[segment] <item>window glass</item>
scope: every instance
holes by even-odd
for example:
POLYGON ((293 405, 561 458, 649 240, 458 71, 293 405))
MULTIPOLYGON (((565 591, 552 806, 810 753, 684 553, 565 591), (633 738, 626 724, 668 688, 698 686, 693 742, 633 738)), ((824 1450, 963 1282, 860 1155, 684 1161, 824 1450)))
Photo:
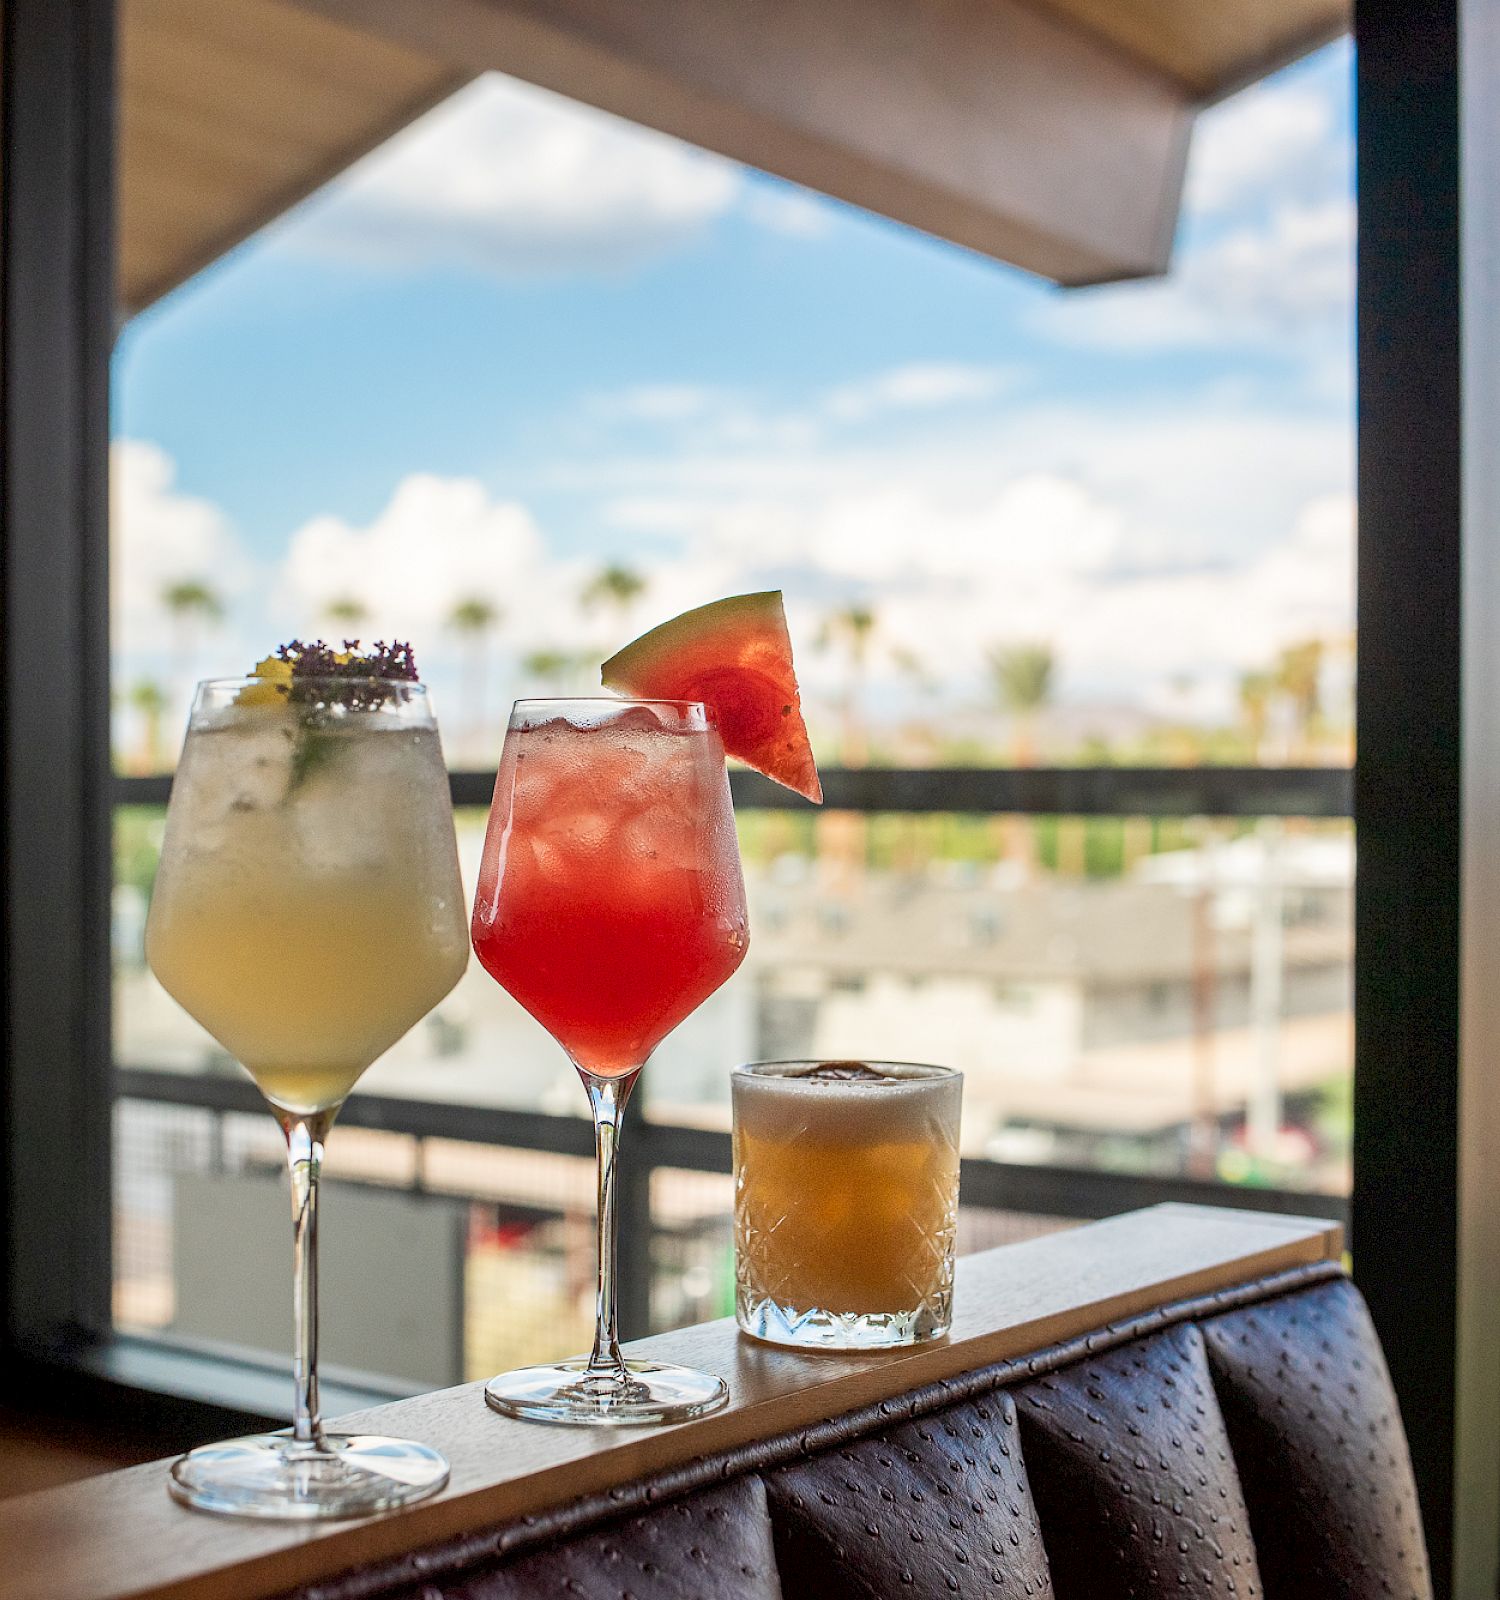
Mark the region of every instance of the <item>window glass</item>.
MULTIPOLYGON (((409 638, 437 701, 450 768, 492 771, 512 698, 591 691, 603 656, 675 611, 733 592, 783 588, 814 745, 825 767, 1349 767, 1353 751, 1350 48, 1338 43, 1204 115, 1195 136, 1174 269, 1166 280, 1061 293, 1004 267, 513 81, 481 78, 288 215, 130 321, 117 356, 114 461, 116 768, 128 781, 171 771, 195 678, 240 673, 288 638, 409 638)), ((757 1057, 873 1054, 942 1060, 966 1072, 965 1154, 978 1159, 1338 1193, 1348 1188, 1352 830, 1339 816, 911 814, 882 803, 872 812, 739 811, 753 937, 745 967, 662 1045, 643 1082, 644 1112, 661 1123, 724 1130, 729 1065, 757 1057)), ((345 1125, 330 1145, 330 1213, 347 1215, 354 1271, 372 1269, 393 1195, 419 1210, 409 1238, 456 1309, 402 1371, 335 1328, 328 1359, 418 1384, 568 1353, 585 1343, 591 1287, 591 1164, 488 1121, 475 1138, 345 1125)), ((203 1308, 225 1289, 201 1225, 213 1194, 245 1197, 281 1159, 273 1121, 216 1104, 204 1084, 241 1082, 239 1068, 153 982, 142 934, 162 835, 161 789, 126 782, 116 816, 116 1043, 127 1091, 117 1110, 116 1313, 121 1325, 198 1338, 231 1337, 203 1308)), ((585 1098, 559 1050, 474 964, 453 994, 366 1074, 360 1092, 480 1109, 582 1117, 585 1098)), ((728 1189, 723 1175, 662 1164, 649 1177, 650 1318, 665 1327, 726 1310, 728 1189)), ((1038 1203, 1009 1213, 966 1208, 962 1242, 973 1249, 1067 1223, 1038 1203)), ((485 819, 466 807, 456 820, 471 892, 485 819)))

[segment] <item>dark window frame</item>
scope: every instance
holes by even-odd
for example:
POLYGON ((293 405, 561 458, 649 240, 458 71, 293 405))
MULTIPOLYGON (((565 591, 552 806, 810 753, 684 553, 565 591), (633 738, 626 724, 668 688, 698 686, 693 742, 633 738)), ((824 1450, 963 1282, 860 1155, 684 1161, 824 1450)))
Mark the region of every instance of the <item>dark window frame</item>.
POLYGON ((4 143, 0 215, 0 654, 4 716, 3 787, 5 1096, 4 1214, 9 1246, 4 1297, 5 1337, 10 1350, 48 1361, 84 1345, 107 1307, 108 1226, 100 1206, 75 1203, 109 1167, 109 895, 108 356, 113 337, 113 7, 106 0, 9 0, 0 13, 0 127, 4 143))
MULTIPOLYGON (((1462 684, 1500 663, 1464 574, 1489 556, 1477 518, 1465 519, 1466 470, 1478 474, 1464 387, 1498 368, 1492 311, 1462 299, 1466 273, 1479 267, 1462 227, 1463 164, 1495 131, 1479 119, 1497 102, 1495 50, 1483 65, 1461 39, 1495 42, 1480 0, 1357 0, 1360 197, 1360 767, 1352 782, 1361 849, 1357 906, 1355 1258, 1405 1407, 1441 1597, 1451 1593, 1460 1337, 1495 1331, 1462 1302, 1461 1114, 1465 1104, 1462 916, 1497 899, 1467 868, 1460 821, 1497 741, 1474 721, 1462 684)), ((7 1397, 54 1410, 109 1405, 139 1427, 167 1425, 179 1443, 258 1413, 232 1364, 200 1370, 196 1401, 171 1414, 152 1398, 183 1385, 145 1372, 150 1353, 97 1334, 108 1318, 109 1022, 109 846, 107 536, 108 370, 113 321, 113 0, 5 0, 0 70, 0 645, 5 726, 0 792, 4 869, 0 1311, 7 1397)), ((970 783, 999 809, 1088 813, 1090 785, 1114 786, 1113 811, 1176 811, 1161 798, 1121 804, 1125 774, 849 774, 834 798, 847 805, 881 792, 893 809, 949 809, 970 783)), ((1496 421, 1491 417, 1485 504, 1495 503, 1496 421)), ((1230 783, 1211 770, 1143 784, 1230 783)), ((1479 1506, 1493 1543, 1496 1498, 1486 1486, 1479 1506)), ((737 779, 743 802, 782 802, 737 779)), ((1265 791, 1245 811, 1275 811, 1265 791)), ((1201 797, 1181 810, 1215 811, 1201 797)))

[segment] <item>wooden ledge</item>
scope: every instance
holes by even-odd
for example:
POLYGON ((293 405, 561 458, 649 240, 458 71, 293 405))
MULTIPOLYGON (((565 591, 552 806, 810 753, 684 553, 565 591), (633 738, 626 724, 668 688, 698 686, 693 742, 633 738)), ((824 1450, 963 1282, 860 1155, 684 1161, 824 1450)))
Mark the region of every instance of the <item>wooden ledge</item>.
POLYGON ((962 1372, 1023 1354, 1175 1300, 1214 1292, 1265 1274, 1339 1257, 1343 1235, 1335 1223, 1214 1208, 1164 1205, 963 1259, 958 1265, 954 1328, 950 1338, 924 1347, 863 1355, 797 1353, 745 1339, 728 1319, 637 1342, 631 1350, 716 1371, 730 1383, 730 1404, 714 1415, 672 1427, 592 1431, 522 1423, 489 1412, 475 1383, 340 1418, 338 1425, 420 1439, 441 1448, 453 1467, 451 1483, 441 1495, 409 1510, 359 1522, 304 1528, 213 1517, 178 1507, 166 1494, 164 1461, 0 1502, 0 1600, 130 1600, 253 1600, 354 1567, 598 1492, 709 1454, 800 1427, 962 1372))

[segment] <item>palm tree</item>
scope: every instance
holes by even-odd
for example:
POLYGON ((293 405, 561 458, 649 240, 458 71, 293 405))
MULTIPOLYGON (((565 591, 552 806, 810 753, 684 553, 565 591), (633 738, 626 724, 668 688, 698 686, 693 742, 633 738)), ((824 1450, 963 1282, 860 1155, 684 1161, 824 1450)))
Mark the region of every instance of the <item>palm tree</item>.
POLYGON ((323 615, 330 621, 339 625, 340 629, 356 630, 370 618, 370 608, 354 594, 346 593, 329 598, 322 607, 323 615))
POLYGON ((160 600, 171 621, 174 638, 174 675, 178 687, 185 695, 190 691, 199 632, 221 622, 224 616, 224 606, 219 594, 206 583, 197 579, 181 579, 165 584, 160 592, 160 600))
POLYGON ((614 613, 622 633, 635 602, 646 588, 646 580, 635 570, 621 563, 611 562, 605 564, 584 586, 580 593, 580 601, 585 611, 590 611, 602 605, 614 613))
POLYGON ((169 700, 165 690, 153 680, 143 678, 132 686, 128 694, 128 703, 141 716, 141 740, 137 755, 137 765, 140 771, 148 773, 161 771, 165 765, 162 748, 162 721, 169 708, 169 700))
POLYGON ((1275 685, 1272 675, 1261 671, 1253 671, 1242 674, 1239 684, 1239 703, 1250 738, 1252 758, 1258 763, 1261 759, 1267 731, 1270 705, 1275 685))
POLYGON ((1320 684, 1324 645, 1322 639, 1312 638, 1287 647, 1280 652, 1275 671, 1276 686, 1290 703, 1293 713, 1298 751, 1304 751, 1320 712, 1320 684))
MULTIPOLYGON (((1004 710, 1010 714, 1012 731, 1011 763, 1017 767, 1031 767, 1035 761, 1035 724, 1039 714, 1051 700, 1056 662, 1051 646, 1035 641, 993 646, 986 654, 993 692, 1004 710)), ((1036 866, 1037 840, 1035 821, 1029 817, 996 818, 991 827, 999 855, 1018 866, 1023 877, 1030 879, 1036 866)))
POLYGON ((819 650, 842 646, 846 659, 846 677, 842 711, 843 726, 841 758, 846 766, 862 766, 868 751, 864 717, 864 685, 877 617, 873 608, 866 604, 854 603, 830 613, 825 619, 815 642, 819 650))
POLYGON ((488 673, 487 650, 489 637, 501 619, 501 610, 483 595, 473 594, 457 599, 447 616, 448 624, 463 642, 464 664, 463 725, 474 733, 483 726, 485 692, 488 673))
POLYGON ((935 694, 941 685, 929 670, 920 655, 909 648, 901 646, 892 646, 889 652, 891 663, 903 677, 925 696, 935 694))
POLYGON ((526 676, 554 690, 567 686, 580 664, 580 658, 575 654, 552 649, 537 649, 522 657, 521 666, 526 676))
POLYGON ((1035 725, 1038 715, 1051 701, 1055 674, 1055 655, 1050 645, 1038 642, 1025 642, 1008 646, 995 646, 988 651, 987 658, 993 688, 1001 704, 1013 719, 1012 746, 1013 765, 1029 768, 1035 761, 1035 725))

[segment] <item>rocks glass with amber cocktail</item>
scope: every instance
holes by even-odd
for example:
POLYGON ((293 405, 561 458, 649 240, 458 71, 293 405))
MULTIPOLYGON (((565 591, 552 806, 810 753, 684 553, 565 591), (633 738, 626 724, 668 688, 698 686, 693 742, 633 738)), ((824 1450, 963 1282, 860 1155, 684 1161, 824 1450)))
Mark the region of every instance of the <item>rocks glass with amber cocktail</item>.
POLYGON ((959 1175, 960 1073, 944 1067, 879 1061, 761 1062, 737 1069, 732 1078, 737 1320, 744 1331, 773 1343, 843 1349, 876 1348, 915 1343, 947 1333, 951 1320, 959 1175))
POLYGON ((147 960, 163 987, 250 1072, 285 1133, 291 1179, 294 1251, 294 1406, 291 1432, 247 1437, 198 1448, 174 1464, 170 1485, 174 1497, 197 1508, 242 1516, 302 1520, 363 1515, 408 1503, 441 1488, 449 1469, 438 1452, 413 1441, 325 1432, 317 1412, 317 1200, 324 1141, 341 1105, 361 1074, 453 988, 467 964, 467 939, 447 776, 429 700, 405 646, 378 646, 370 655, 297 644, 262 663, 255 677, 200 683, 175 778, 147 930, 147 960))

